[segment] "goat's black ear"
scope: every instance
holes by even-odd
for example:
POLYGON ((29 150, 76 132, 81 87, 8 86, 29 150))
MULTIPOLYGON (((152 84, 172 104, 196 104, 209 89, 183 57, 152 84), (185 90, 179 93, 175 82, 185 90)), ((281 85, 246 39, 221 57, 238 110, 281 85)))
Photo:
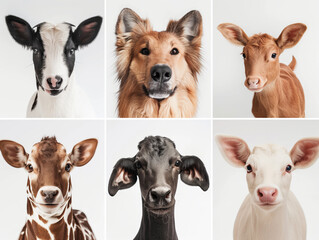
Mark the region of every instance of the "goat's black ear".
POLYGON ((30 48, 32 47, 34 34, 36 33, 34 31, 31 27, 26 21, 20 18, 15 16, 10 15, 5 18, 8 29, 11 35, 17 43, 18 43, 25 47, 30 48))
POLYGON ((202 190, 205 191, 209 188, 209 178, 205 167, 203 163, 198 157, 194 156, 185 156, 181 158, 182 162, 180 176, 181 174, 181 180, 185 183, 192 186, 197 186, 201 187, 202 190))
POLYGON ((87 45, 91 43, 96 37, 100 29, 102 22, 102 18, 103 17, 97 16, 88 19, 82 22, 75 30, 72 37, 73 41, 77 47, 82 47, 87 45))
POLYGON ((119 160, 114 167, 111 176, 109 180, 108 191, 111 196, 114 196, 117 192, 119 190, 129 188, 135 184, 137 180, 137 172, 134 163, 134 158, 125 158, 119 160))

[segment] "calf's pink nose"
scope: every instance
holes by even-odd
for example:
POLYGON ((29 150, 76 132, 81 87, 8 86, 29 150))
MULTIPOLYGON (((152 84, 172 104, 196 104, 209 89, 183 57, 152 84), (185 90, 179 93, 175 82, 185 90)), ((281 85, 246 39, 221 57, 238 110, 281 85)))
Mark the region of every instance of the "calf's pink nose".
POLYGON ((274 203, 278 195, 278 192, 276 188, 266 187, 262 187, 264 188, 259 188, 257 191, 257 193, 261 203, 274 203))
POLYGON ((249 88, 256 88, 258 87, 260 83, 260 79, 258 78, 247 78, 247 81, 249 88))

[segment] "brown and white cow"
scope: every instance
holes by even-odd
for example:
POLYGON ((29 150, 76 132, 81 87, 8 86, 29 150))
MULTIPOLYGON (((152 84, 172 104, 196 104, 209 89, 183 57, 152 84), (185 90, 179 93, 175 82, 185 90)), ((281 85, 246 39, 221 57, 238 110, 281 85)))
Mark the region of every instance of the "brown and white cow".
POLYGON ((254 92, 252 112, 255 117, 305 117, 305 102, 303 89, 301 84, 293 71, 297 62, 294 57, 288 66, 279 62, 279 55, 286 49, 295 46, 300 40, 307 28, 304 24, 300 23, 292 24, 286 27, 277 39, 267 34, 256 34, 250 37, 239 27, 230 23, 223 23, 218 26, 218 30, 222 33, 225 38, 234 44, 244 46, 242 54, 244 59, 246 78, 245 85, 249 90, 254 92))
POLYGON ((27 192, 27 220, 19 236, 19 240, 69 240, 73 239, 80 240, 94 240, 95 237, 84 213, 78 210, 74 210, 71 205, 72 199, 71 189, 72 189, 70 173, 74 166, 82 166, 88 163, 94 155, 98 143, 97 139, 89 139, 82 141, 74 146, 71 153, 67 154, 65 147, 57 141, 55 137, 44 137, 40 142, 35 144, 32 149, 30 155, 26 152, 23 146, 15 142, 7 140, 0 141, 0 150, 5 160, 12 166, 18 168, 24 168, 28 171, 27 192))

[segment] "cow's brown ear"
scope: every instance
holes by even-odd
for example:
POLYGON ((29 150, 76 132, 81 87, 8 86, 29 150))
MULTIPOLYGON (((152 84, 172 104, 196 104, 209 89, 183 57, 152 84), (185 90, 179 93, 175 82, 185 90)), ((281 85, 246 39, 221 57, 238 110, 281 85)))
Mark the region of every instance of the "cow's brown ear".
POLYGON ((18 143, 8 140, 3 140, 1 141, 0 142, 0 149, 3 157, 6 161, 9 164, 14 167, 18 168, 25 167, 28 157, 28 155, 25 151, 24 147, 18 143))

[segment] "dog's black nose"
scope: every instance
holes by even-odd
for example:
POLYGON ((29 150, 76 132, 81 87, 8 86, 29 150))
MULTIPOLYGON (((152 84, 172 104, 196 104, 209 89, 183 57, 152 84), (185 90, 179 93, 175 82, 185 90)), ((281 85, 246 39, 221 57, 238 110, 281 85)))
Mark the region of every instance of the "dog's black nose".
POLYGON ((59 89, 63 81, 62 77, 61 77, 57 75, 57 76, 50 78, 52 77, 48 78, 47 77, 47 82, 50 87, 50 88, 55 89, 59 89))
POLYGON ((172 75, 172 71, 170 67, 166 65, 156 65, 151 68, 151 76, 154 81, 161 82, 166 82, 170 80, 172 75))

